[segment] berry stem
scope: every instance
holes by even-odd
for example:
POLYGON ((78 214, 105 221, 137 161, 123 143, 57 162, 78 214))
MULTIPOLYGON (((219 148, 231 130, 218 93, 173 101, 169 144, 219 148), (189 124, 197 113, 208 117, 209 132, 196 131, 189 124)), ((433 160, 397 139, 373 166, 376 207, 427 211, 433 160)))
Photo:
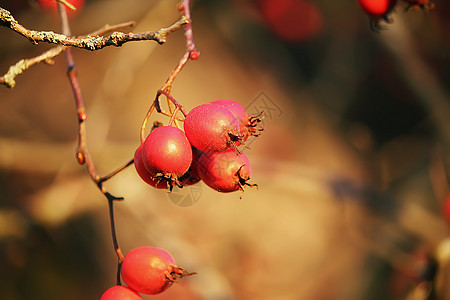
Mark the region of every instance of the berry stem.
POLYGON ((183 15, 181 19, 186 21, 184 26, 186 42, 186 50, 184 54, 177 65, 171 73, 162 87, 157 92, 155 99, 150 107, 141 127, 141 143, 144 139, 144 132, 150 115, 156 107, 157 112, 170 117, 170 124, 177 121, 182 121, 182 119, 176 117, 176 112, 181 111, 185 117, 187 114, 182 105, 177 102, 170 94, 173 82, 186 64, 191 59, 191 52, 195 51, 197 54, 199 53, 195 47, 190 10, 190 0, 183 0, 179 6, 182 11, 183 15), (161 94, 165 95, 176 107, 174 111, 173 111, 170 103, 168 104, 170 113, 165 112, 161 107, 160 98, 161 94))

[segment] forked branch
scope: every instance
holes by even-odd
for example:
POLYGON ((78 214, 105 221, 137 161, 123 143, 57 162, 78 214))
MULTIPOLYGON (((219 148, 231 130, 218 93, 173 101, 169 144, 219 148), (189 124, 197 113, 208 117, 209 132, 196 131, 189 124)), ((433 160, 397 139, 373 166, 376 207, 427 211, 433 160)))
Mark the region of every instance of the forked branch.
POLYGON ((28 39, 31 43, 36 44, 43 42, 66 46, 74 47, 93 51, 102 49, 108 46, 114 46, 118 47, 127 42, 133 41, 152 40, 162 44, 166 42, 166 37, 171 33, 181 28, 188 23, 187 19, 183 16, 177 21, 169 27, 161 29, 157 31, 148 31, 140 33, 127 33, 116 31, 107 36, 89 36, 81 38, 72 37, 64 34, 57 33, 50 31, 41 31, 31 30, 26 28, 16 21, 12 14, 7 10, 0 7, 0 25, 9 28, 28 39))
MULTIPOLYGON (((6 74, 0 77, 0 84, 3 84, 12 89, 15 85, 15 77, 21 74, 28 69, 33 66, 42 62, 49 64, 53 64, 53 58, 59 55, 68 48, 65 46, 57 46, 44 52, 40 55, 32 58, 27 59, 23 59, 19 61, 14 65, 9 68, 6 74)), ((120 30, 121 29, 135 26, 135 22, 131 21, 132 22, 128 22, 115 25, 106 25, 100 29, 85 36, 100 36, 112 31, 120 30)))

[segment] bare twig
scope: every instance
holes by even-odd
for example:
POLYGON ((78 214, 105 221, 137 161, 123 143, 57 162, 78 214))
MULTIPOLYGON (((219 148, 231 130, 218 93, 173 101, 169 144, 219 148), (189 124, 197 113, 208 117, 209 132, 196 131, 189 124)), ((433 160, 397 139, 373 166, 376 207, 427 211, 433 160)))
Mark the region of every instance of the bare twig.
MULTIPOLYGON (((78 137, 77 159, 80 164, 86 164, 90 176, 100 190, 106 198, 108 202, 110 222, 111 232, 114 249, 118 258, 117 277, 117 284, 120 284, 120 268, 124 257, 118 243, 115 226, 114 211, 114 202, 117 200, 121 200, 124 198, 114 196, 107 191, 103 184, 107 180, 131 164, 132 161, 128 163, 117 171, 113 172, 105 177, 101 178, 98 174, 95 168, 94 163, 89 153, 86 141, 86 135, 85 122, 87 118, 83 99, 80 88, 74 60, 71 49, 67 48, 65 52, 67 67, 67 72, 74 95, 79 124, 78 137)), ((58 3, 58 11, 60 18, 62 32, 67 36, 71 36, 70 28, 65 8, 62 3, 58 3)))
MULTIPOLYGON (((23 59, 18 62, 10 67, 8 71, 5 75, 0 77, 0 84, 3 84, 12 89, 15 85, 15 77, 21 74, 30 67, 43 62, 50 64, 54 63, 52 59, 59 55, 68 48, 65 46, 57 46, 44 52, 39 56, 28 59, 23 59)), ((100 29, 96 31, 89 34, 89 36, 99 36, 105 34, 109 32, 114 31, 125 28, 135 26, 135 22, 130 21, 132 22, 128 22, 115 25, 106 25, 100 29)))
POLYGON ((132 41, 153 40, 161 44, 166 43, 166 37, 171 33, 181 28, 188 23, 187 19, 183 16, 173 24, 166 28, 163 28, 157 31, 150 31, 139 33, 127 33, 116 31, 105 37, 99 36, 88 36, 84 38, 76 38, 66 34, 61 34, 50 31, 37 31, 27 29, 16 21, 10 12, 0 7, 0 26, 8 27, 26 38, 35 45, 41 42, 51 43, 59 45, 79 48, 93 51, 102 49, 108 46, 114 46, 118 47, 123 45, 124 43, 132 41))
POLYGON ((21 74, 26 70, 32 66, 43 62, 51 64, 52 63, 52 59, 62 53, 67 47, 61 46, 57 46, 47 51, 36 57, 28 59, 22 59, 15 64, 10 67, 5 75, 0 77, 0 84, 6 85, 7 87, 12 88, 16 85, 15 77, 21 74))
POLYGON ((157 112, 170 117, 169 125, 176 121, 183 121, 179 118, 175 116, 180 110, 184 116, 186 116, 186 112, 181 104, 175 100, 175 99, 170 93, 173 82, 178 75, 189 60, 198 58, 199 53, 195 46, 192 27, 192 22, 190 14, 190 0, 183 0, 179 6, 179 8, 183 13, 182 19, 186 20, 186 26, 184 26, 186 42, 186 51, 182 58, 169 76, 164 85, 158 90, 155 98, 142 124, 140 134, 142 142, 144 136, 144 132, 149 118, 152 111, 156 108, 157 112), (168 101, 169 109, 170 113, 165 112, 162 108, 160 101, 161 94, 165 95, 168 101), (170 102, 175 105, 175 109, 172 109, 170 102))

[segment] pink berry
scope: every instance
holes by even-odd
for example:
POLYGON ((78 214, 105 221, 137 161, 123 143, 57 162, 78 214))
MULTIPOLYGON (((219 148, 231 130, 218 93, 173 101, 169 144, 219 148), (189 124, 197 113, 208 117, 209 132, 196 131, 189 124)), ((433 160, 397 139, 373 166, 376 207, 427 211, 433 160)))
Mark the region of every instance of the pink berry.
POLYGON ((182 277, 190 274, 183 269, 177 266, 172 256, 166 251, 159 248, 147 246, 143 246, 134 249, 127 253, 122 263, 121 272, 122 278, 129 287, 139 292, 152 295, 157 294, 162 292, 171 286, 173 282, 182 277))
POLYGON ((208 103, 193 108, 187 115, 184 124, 184 129, 189 142, 195 147, 204 152, 210 152, 223 151, 234 146, 236 142, 241 140, 240 135, 240 130, 238 122, 235 116, 226 108, 220 105, 208 103))
POLYGON ((100 298, 100 300, 142 300, 143 298, 135 291, 127 287, 118 285, 110 288, 104 292, 100 298))
POLYGON ((239 153, 234 149, 228 149, 228 150, 221 152, 204 153, 199 160, 199 173, 200 177, 208 186, 217 191, 226 193, 239 190, 243 190, 244 186, 255 186, 252 184, 247 183, 251 175, 251 169, 249 161, 245 154, 239 153))
POLYGON ((177 179, 188 170, 192 160, 192 153, 191 146, 186 136, 182 130, 172 126, 163 126, 155 129, 148 135, 142 147, 142 160, 146 170, 152 174, 159 175, 169 179, 177 179))

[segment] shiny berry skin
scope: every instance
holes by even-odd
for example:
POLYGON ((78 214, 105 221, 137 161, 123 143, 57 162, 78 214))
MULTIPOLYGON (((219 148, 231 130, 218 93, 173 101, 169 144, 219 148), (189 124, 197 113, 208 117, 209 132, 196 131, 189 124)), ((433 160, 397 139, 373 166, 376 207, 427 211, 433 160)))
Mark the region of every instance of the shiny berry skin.
POLYGON ((176 266, 174 259, 167 251, 159 248, 147 246, 143 246, 134 249, 127 253, 123 261, 121 268, 121 274, 124 281, 129 287, 138 292, 152 295, 160 293, 170 287, 175 280, 186 274, 186 271, 176 266))
POLYGON ((135 168, 138 174, 145 182, 153 187, 160 189, 168 189, 168 184, 166 180, 162 178, 154 178, 156 174, 153 174, 148 171, 147 170, 144 165, 142 161, 142 146, 141 144, 135 152, 134 157, 134 162, 135 168))
POLYGON ((192 160, 192 153, 191 146, 186 136, 182 130, 172 126, 163 126, 154 129, 147 137, 142 147, 142 161, 147 171, 151 174, 161 174, 165 177, 170 178, 177 178, 184 174, 188 170, 192 160))
POLYGON ((143 298, 135 291, 127 287, 118 285, 110 288, 104 292, 100 298, 100 300, 142 300, 143 298))
POLYGON ((238 121, 234 115, 226 108, 220 105, 207 103, 195 107, 188 113, 184 122, 184 128, 187 137, 192 145, 203 152, 210 152, 223 151, 233 146, 236 142, 240 140, 240 130, 238 121))
POLYGON ((217 191, 226 193, 244 189, 245 185, 252 186, 254 185, 246 183, 250 179, 251 173, 251 169, 249 161, 245 154, 236 152, 238 151, 232 148, 222 152, 218 152, 204 153, 199 160, 199 173, 200 177, 208 186, 217 191))
POLYGON ((370 18, 377 19, 381 18, 385 16, 393 9, 397 2, 397 0, 357 0, 358 3, 360 7, 370 18))

